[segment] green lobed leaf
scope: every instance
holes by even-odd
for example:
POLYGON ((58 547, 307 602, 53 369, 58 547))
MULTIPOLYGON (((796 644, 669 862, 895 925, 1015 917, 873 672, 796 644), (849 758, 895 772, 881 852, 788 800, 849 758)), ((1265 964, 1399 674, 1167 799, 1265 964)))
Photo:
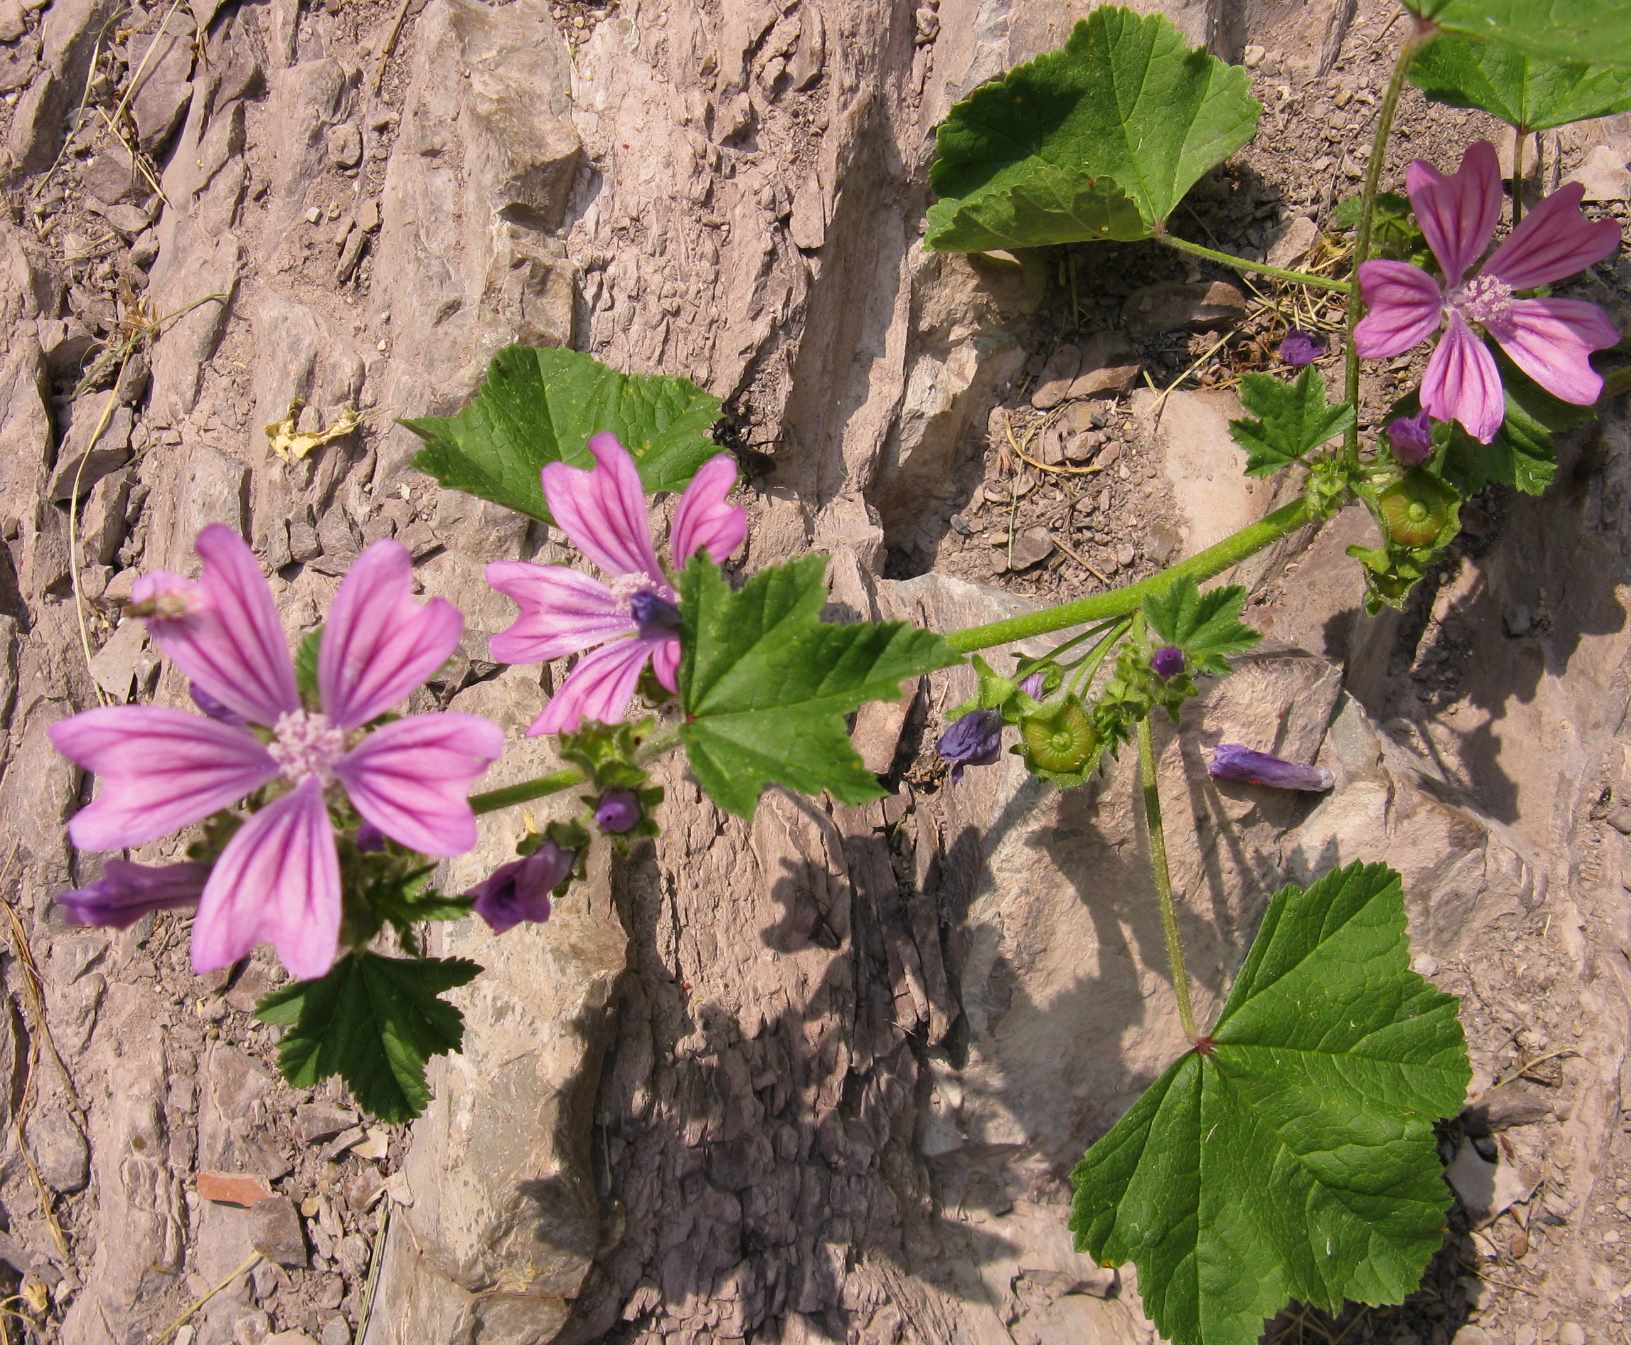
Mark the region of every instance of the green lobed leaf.
POLYGON ((686 719, 680 734, 699 784, 722 809, 751 818, 760 793, 774 783, 813 795, 825 790, 844 803, 861 803, 884 794, 850 742, 844 717, 866 701, 899 699, 902 681, 963 661, 940 636, 899 622, 829 625, 819 619, 826 598, 824 557, 813 556, 759 572, 737 593, 704 552, 696 554, 679 580, 683 655, 678 684, 686 719))
POLYGON ((447 487, 501 504, 546 522, 551 521, 540 480, 540 469, 556 460, 587 469, 594 464, 586 444, 591 435, 604 430, 615 434, 636 460, 647 493, 681 490, 702 463, 721 450, 707 435, 721 413, 721 401, 681 378, 622 374, 581 353, 565 349, 510 346, 496 356, 478 393, 458 415, 402 421, 426 443, 412 463, 447 487))
POLYGON ((928 211, 927 245, 934 250, 967 252, 1088 241, 1130 241, 1150 237, 1197 180, 1252 138, 1261 111, 1245 73, 1191 47, 1170 21, 1158 15, 1143 17, 1121 8, 1099 8, 1076 26, 1065 47, 1017 67, 958 102, 939 129, 931 185, 940 199, 928 211))
MULTIPOLYGON (((1380 193, 1375 200, 1372 216, 1372 256, 1379 258, 1409 261, 1423 268, 1433 265, 1434 260, 1407 197, 1397 193, 1380 193)), ((1363 197, 1357 195, 1343 199, 1333 208, 1330 219, 1333 227, 1351 231, 1357 229, 1363 209, 1363 197)))
POLYGON ((321 641, 324 627, 320 625, 304 635, 297 647, 293 660, 297 689, 303 703, 311 707, 320 706, 320 695, 317 672, 321 641))
POLYGON ((1265 476, 1278 472, 1348 428, 1355 420, 1354 408, 1346 402, 1334 407, 1327 404, 1324 380, 1311 364, 1290 384, 1266 374, 1246 374, 1241 381, 1241 403, 1256 418, 1230 421, 1230 436, 1248 453, 1246 475, 1265 476))
POLYGON ((1409 78, 1433 100, 1453 106, 1479 108, 1528 133, 1588 119, 1607 116, 1631 108, 1631 68, 1618 69, 1545 59, 1496 41, 1480 41, 1453 34, 1442 34, 1421 51, 1409 69, 1409 78))
POLYGON ((1594 408, 1568 404, 1547 393, 1501 355, 1497 354, 1506 406, 1505 418, 1490 445, 1477 442, 1457 424, 1452 425, 1443 475, 1467 495, 1490 484, 1504 485, 1530 495, 1543 495, 1557 478, 1556 434, 1588 424, 1597 416, 1594 408))
POLYGON ((1631 67, 1631 8, 1621 0, 1410 0, 1406 7, 1435 23, 1441 29, 1480 40, 1504 43, 1547 59, 1623 69, 1631 67))
POLYGON ((1143 612, 1147 623, 1162 643, 1182 649, 1193 674, 1222 675, 1228 671, 1225 657, 1251 649, 1262 638, 1258 632, 1240 621, 1247 595, 1245 588, 1226 586, 1201 593, 1193 577, 1183 575, 1160 594, 1144 599, 1143 612))
POLYGON ((466 959, 390 958, 364 951, 346 955, 321 979, 293 983, 262 998, 256 1013, 262 1021, 286 1028, 278 1056, 282 1074, 294 1086, 308 1087, 333 1074, 343 1078, 361 1108, 388 1122, 405 1122, 422 1113, 430 1098, 425 1069, 430 1057, 460 1049, 463 1032, 462 1012, 439 997, 443 992, 471 981, 482 968, 466 959))
POLYGON ((1289 885, 1275 896, 1208 1044, 1175 1062, 1081 1161, 1071 1177, 1076 1190, 1071 1220, 1078 1247, 1106 1265, 1136 1261, 1145 1309, 1173 1345, 1257 1345, 1263 1322, 1292 1298, 1335 1312, 1346 1299, 1375 1304, 1402 1302, 1442 1242, 1450 1199, 1436 1151, 1433 1123, 1460 1110, 1471 1075, 1455 1000, 1411 972, 1400 878, 1386 866, 1356 864, 1328 874, 1306 890, 1289 885))

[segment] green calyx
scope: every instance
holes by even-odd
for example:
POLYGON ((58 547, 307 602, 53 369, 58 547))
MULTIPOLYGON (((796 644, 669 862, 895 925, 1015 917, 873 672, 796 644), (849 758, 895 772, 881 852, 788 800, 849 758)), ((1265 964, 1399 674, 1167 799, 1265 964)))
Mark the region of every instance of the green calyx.
POLYGON ((1045 705, 1019 722, 1023 756, 1034 773, 1056 782, 1081 783, 1096 766, 1102 751, 1102 742, 1091 715, 1075 695, 1045 705))
POLYGON ((1418 470, 1413 470, 1377 496, 1377 508, 1390 542, 1410 547, 1438 547, 1447 544, 1459 531, 1460 497, 1456 492, 1428 473, 1418 470))

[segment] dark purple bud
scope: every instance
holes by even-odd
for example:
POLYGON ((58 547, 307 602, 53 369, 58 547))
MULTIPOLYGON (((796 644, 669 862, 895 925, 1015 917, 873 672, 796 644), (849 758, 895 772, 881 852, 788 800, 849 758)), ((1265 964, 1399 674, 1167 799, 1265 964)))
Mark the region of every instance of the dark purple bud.
POLYGON ((645 590, 635 595, 630 601, 630 610, 642 637, 650 638, 679 633, 682 624, 678 606, 655 590, 645 590))
POLYGON ((370 822, 364 821, 359 824, 355 839, 355 845, 358 851, 364 853, 373 853, 385 850, 386 840, 385 834, 370 822))
POLYGON ((1326 341, 1323 335, 1292 328, 1281 342, 1278 352, 1280 359, 1291 367, 1300 368, 1310 364, 1326 351, 1326 341))
POLYGON ((63 894, 56 899, 72 924, 125 929, 150 912, 197 904, 210 874, 210 865, 190 862, 163 866, 150 866, 114 859, 105 865, 102 877, 83 888, 63 894))
POLYGON ((1289 762, 1269 754, 1253 750, 1239 744, 1223 743, 1215 747, 1209 771, 1212 778, 1237 781, 1279 789, 1321 792, 1331 789, 1335 783, 1332 773, 1325 768, 1289 762))
POLYGON ((1165 646, 1156 650, 1152 657, 1151 665, 1157 676, 1166 681, 1182 673, 1186 666, 1186 659, 1182 650, 1174 646, 1165 646))
POLYGON ((1412 417, 1399 417, 1387 424, 1387 434, 1395 457, 1405 466, 1418 466, 1430 456, 1432 451, 1432 421, 1425 410, 1412 417))
POLYGON ((1036 672, 1024 679, 1020 684, 1020 690, 1025 694, 1033 699, 1041 699, 1045 684, 1045 674, 1041 672, 1036 672))
POLYGON ((232 726, 242 727, 248 724, 246 720, 200 687, 197 682, 189 683, 189 693, 194 703, 201 712, 210 718, 232 726))
POLYGON ((610 835, 622 835, 633 829, 641 821, 642 809, 638 796, 631 790, 611 790, 602 796, 595 811, 595 821, 601 832, 610 835))
POLYGON ((503 864, 488 878, 466 893, 474 899, 473 908, 488 924, 495 934, 501 934, 525 921, 545 922, 551 915, 551 893, 571 874, 575 854, 545 840, 534 854, 503 864))
POLYGON ((971 765, 986 765, 994 763, 1001 753, 1002 718, 995 710, 977 710, 966 714, 951 724, 939 739, 937 750, 940 756, 953 764, 951 779, 954 783, 960 781, 964 768, 971 765))

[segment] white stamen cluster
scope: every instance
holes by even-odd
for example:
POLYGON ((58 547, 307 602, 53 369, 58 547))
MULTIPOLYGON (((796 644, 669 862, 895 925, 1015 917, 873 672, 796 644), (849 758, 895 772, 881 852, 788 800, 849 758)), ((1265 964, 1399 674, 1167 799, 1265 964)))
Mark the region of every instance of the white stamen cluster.
POLYGON ((281 775, 296 785, 314 776, 325 786, 331 778, 333 766, 345 752, 345 731, 330 725, 325 715, 298 710, 282 714, 274 726, 274 737, 267 750, 279 767, 281 775))
POLYGON ((1491 328, 1499 327, 1510 313, 1514 300, 1511 286, 1492 275, 1477 275, 1449 295, 1449 305, 1469 321, 1491 328))

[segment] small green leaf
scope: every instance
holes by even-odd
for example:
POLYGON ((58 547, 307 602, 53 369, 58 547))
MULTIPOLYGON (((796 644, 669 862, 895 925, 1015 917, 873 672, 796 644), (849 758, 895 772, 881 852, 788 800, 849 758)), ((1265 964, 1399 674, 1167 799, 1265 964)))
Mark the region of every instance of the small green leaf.
POLYGON ((282 1074, 293 1085, 306 1088, 331 1075, 342 1076, 360 1107, 388 1122, 405 1122, 422 1113, 430 1098, 425 1069, 430 1057, 460 1049, 463 1032, 462 1012, 439 997, 445 991, 469 982, 482 968, 465 959, 388 958, 364 951, 346 955, 321 979, 294 983, 264 997, 256 1010, 261 1021, 286 1028, 278 1056, 282 1074))
POLYGON ((1240 621, 1247 595, 1246 590, 1236 585, 1217 588, 1202 594, 1193 578, 1185 575, 1171 584, 1163 593, 1144 599, 1143 610, 1146 621, 1161 643, 1183 650, 1191 672, 1198 674, 1222 675, 1228 672, 1227 656, 1244 652, 1260 641, 1260 634, 1240 621))
POLYGON ((1355 420, 1354 408, 1347 402, 1334 407, 1328 405, 1323 379, 1311 364, 1290 384, 1265 374, 1247 374, 1241 381, 1241 402, 1256 418, 1230 421, 1230 434, 1248 454, 1246 475, 1267 476, 1281 470, 1347 429, 1355 420))
POLYGON ((1369 1304, 1398 1303, 1417 1286, 1424 1268, 1442 1242, 1450 1199, 1435 1146, 1434 1123, 1461 1108, 1471 1073, 1455 1001, 1411 972, 1401 880, 1386 866, 1356 864, 1328 874, 1306 890, 1290 885, 1275 895, 1218 1023, 1204 1044, 1172 1065, 1076 1166, 1071 1224, 1079 1248, 1105 1264, 1137 1263, 1143 1307, 1173 1345, 1257 1345, 1264 1320, 1294 1298, 1330 1312, 1349 1299, 1369 1304))
MULTIPOLYGON (((1432 257, 1407 197, 1396 193, 1382 193, 1377 196, 1372 216, 1372 255, 1381 258, 1410 261, 1423 266, 1432 264, 1432 257)), ((1330 218, 1333 227, 1351 231, 1358 228, 1364 200, 1360 195, 1343 199, 1333 210, 1330 218)))
POLYGON ((303 703, 316 708, 320 702, 317 671, 323 628, 320 624, 302 638, 296 650, 294 661, 294 669, 298 692, 303 703))
POLYGON ((539 477, 542 466, 558 461, 585 468, 594 466, 586 445, 591 435, 604 430, 615 434, 636 460, 647 493, 681 490, 702 463, 721 450, 707 435, 720 415, 721 401, 681 378, 622 374, 581 353, 565 349, 510 346, 494 357, 478 395, 456 416, 402 421, 426 443, 412 464, 450 488, 486 499, 547 522, 551 520, 539 477))
POLYGON ((1631 8, 1621 0, 1409 0, 1407 7, 1448 32, 1459 33, 1480 41, 1501 42, 1551 60, 1624 69, 1631 66, 1631 8))
POLYGON ((1615 69, 1543 59, 1497 41, 1479 41, 1453 34, 1443 34, 1427 45, 1412 64, 1408 77, 1433 100, 1453 106, 1479 108, 1528 133, 1613 114, 1631 108, 1631 69, 1615 69))
POLYGON ((1100 8, 1078 23, 1065 47, 1017 67, 1000 80, 984 84, 956 106, 939 129, 931 185, 941 199, 928 210, 927 246, 938 251, 983 251, 1085 241, 1129 241, 1150 237, 1197 180, 1252 138, 1261 111, 1244 72, 1191 47, 1170 21, 1158 15, 1142 17, 1122 8, 1100 8))
POLYGON ((1564 403, 1541 388, 1503 357, 1497 354, 1506 405, 1505 418, 1490 445, 1477 442, 1457 424, 1452 426, 1443 474, 1466 495, 1491 484, 1504 485, 1531 495, 1543 495, 1556 479, 1557 469, 1555 434, 1589 424, 1596 416, 1596 409, 1564 403))
POLYGON ((899 699, 902 681, 963 661, 940 636, 899 622, 829 625, 819 619, 825 600, 825 558, 814 556, 759 572, 735 594, 705 552, 698 552, 680 578, 683 659, 678 679, 686 720, 680 734, 699 784, 724 810, 750 818, 763 789, 777 783, 811 795, 825 790, 844 803, 861 803, 884 793, 851 744, 844 717, 866 701, 899 699))

